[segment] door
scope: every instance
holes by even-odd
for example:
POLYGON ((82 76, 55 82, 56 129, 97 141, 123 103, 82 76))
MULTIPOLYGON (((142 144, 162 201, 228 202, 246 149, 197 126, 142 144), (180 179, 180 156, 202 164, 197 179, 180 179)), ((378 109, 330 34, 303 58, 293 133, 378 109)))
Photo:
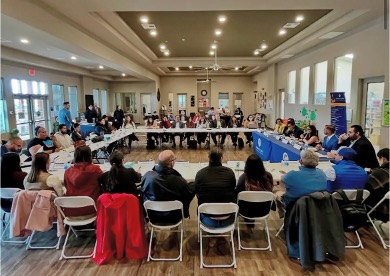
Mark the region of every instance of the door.
POLYGON ((35 127, 39 126, 44 127, 50 131, 48 128, 49 119, 48 118, 48 98, 39 96, 14 96, 15 115, 16 121, 16 126, 19 131, 19 136, 24 140, 32 139, 35 135, 34 132, 35 127))

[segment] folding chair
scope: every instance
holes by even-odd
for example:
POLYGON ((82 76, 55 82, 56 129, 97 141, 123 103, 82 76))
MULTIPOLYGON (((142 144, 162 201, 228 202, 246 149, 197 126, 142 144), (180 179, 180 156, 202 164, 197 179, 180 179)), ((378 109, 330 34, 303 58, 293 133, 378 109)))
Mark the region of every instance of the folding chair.
POLYGON ((238 216, 244 218, 244 220, 253 220, 253 222, 241 221, 238 217, 237 221, 238 237, 239 250, 243 249, 248 250, 267 250, 272 251, 268 225, 267 220, 269 216, 270 211, 275 198, 273 192, 261 191, 243 191, 238 194, 237 203, 239 207, 239 211, 238 216), (240 231, 240 224, 253 225, 260 224, 263 220, 265 224, 264 230, 265 229, 267 237, 268 247, 246 247, 242 246, 241 242, 240 231))
POLYGON ((384 249, 386 249, 390 247, 389 243, 390 242, 386 243, 378 228, 378 226, 376 226, 373 220, 374 219, 375 221, 375 218, 371 218, 370 214, 371 215, 385 200, 390 200, 390 191, 388 191, 382 199, 367 213, 367 215, 372 225, 380 240, 384 249))
POLYGON ((237 268, 233 236, 238 210, 238 205, 234 203, 202 203, 198 208, 198 242, 200 242, 200 268, 207 267, 232 267, 237 268), (232 263, 225 265, 209 265, 204 263, 203 258, 203 237, 229 237, 232 245, 232 263), (234 214, 234 219, 233 223, 227 226, 219 228, 212 228, 208 227, 201 222, 200 218, 201 214, 205 214, 212 217, 213 215, 217 216, 227 214, 234 214), (207 233, 214 234, 212 235, 203 235, 203 231, 207 233), (230 233, 231 234, 225 234, 223 233, 230 233))
POLYGON ((147 200, 149 201, 144 202, 144 207, 149 218, 149 223, 148 223, 151 227, 150 240, 149 242, 148 257, 147 261, 153 260, 154 261, 175 261, 177 260, 182 261, 182 255, 183 235, 185 230, 183 210, 183 205, 180 201, 174 200, 176 201, 151 201, 147 200), (152 242, 154 231, 161 231, 164 230, 170 230, 173 232, 180 232, 180 241, 179 256, 176 258, 154 258, 151 256, 152 246, 152 242), (153 216, 150 215, 150 211, 166 212, 170 212, 179 210, 181 213, 181 217, 180 221, 171 224, 161 223, 154 221, 153 216), (178 230, 171 230, 176 228, 177 226, 178 230))
POLYGON ((5 234, 10 225, 10 215, 13 197, 14 194, 22 190, 18 188, 0 188, 1 198, 1 209, 3 214, 2 215, 2 224, 3 230, 1 236, 1 242, 5 243, 9 243, 22 244, 27 242, 28 238, 28 236, 26 239, 22 240, 6 240, 4 237, 5 234))
MULTIPOLYGON (((356 200, 357 192, 357 190, 355 189, 345 189, 342 191, 344 191, 349 200, 356 200)), ((364 247, 360 238, 360 236, 357 230, 355 232, 358 242, 356 245, 346 245, 345 248, 360 248, 364 249, 364 247)), ((370 195, 370 192, 367 190, 363 190, 363 196, 361 204, 362 203, 363 203, 366 198, 370 195)), ((336 200, 343 200, 341 196, 336 192, 333 192, 332 195, 336 200)))
POLYGON ((64 224, 69 226, 69 227, 62 250, 61 255, 59 260, 66 259, 72 259, 87 258, 94 257, 96 248, 96 241, 95 244, 94 249, 92 253, 88 255, 66 256, 65 253, 66 244, 67 244, 71 230, 77 238, 78 237, 77 232, 95 231, 95 229, 87 229, 77 230, 72 227, 77 226, 82 226, 90 224, 96 220, 96 214, 89 218, 85 218, 85 216, 79 217, 67 217, 64 213, 62 208, 78 208, 92 206, 94 207, 96 212, 96 207, 95 203, 93 199, 87 196, 69 196, 65 197, 59 197, 54 200, 55 205, 56 205, 64 219, 64 224))

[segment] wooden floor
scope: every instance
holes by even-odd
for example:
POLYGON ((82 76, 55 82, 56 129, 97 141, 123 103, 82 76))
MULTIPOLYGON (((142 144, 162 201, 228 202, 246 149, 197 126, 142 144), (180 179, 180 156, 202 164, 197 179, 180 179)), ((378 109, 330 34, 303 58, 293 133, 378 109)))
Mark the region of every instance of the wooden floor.
MULTIPOLYGON (((272 247, 272 251, 238 251, 237 233, 235 233, 235 244, 237 260, 237 268, 199 269, 199 246, 196 233, 196 211, 197 203, 195 199, 191 205, 190 212, 191 218, 187 223, 187 236, 184 240, 182 262, 148 262, 144 260, 112 260, 108 265, 98 266, 90 259, 86 259, 59 261, 60 250, 25 250, 25 246, 20 245, 2 244, 1 249, 1 275, 30 275, 70 275, 74 276, 95 275, 113 275, 117 276, 124 275, 231 275, 373 275, 389 275, 389 251, 382 248, 371 227, 359 230, 365 249, 347 249, 345 255, 337 264, 327 263, 317 264, 315 272, 304 272, 298 262, 287 257, 285 244, 281 238, 275 238, 276 233, 282 222, 277 216, 276 212, 272 212, 269 221, 272 247)), ((229 258, 231 253, 227 241, 214 245, 205 240, 208 251, 204 250, 205 262, 215 264, 232 261, 229 258)), ((93 249, 94 235, 88 235, 77 238, 70 238, 70 253, 87 254, 93 249)), ((169 244, 166 233, 160 233, 157 238, 155 250, 156 256, 173 257, 179 252, 177 243, 171 250, 165 250, 169 244)), ((191 162, 207 162, 207 150, 174 150, 178 160, 187 160, 191 162)), ((145 144, 138 143, 131 151, 134 161, 150 159, 156 160, 160 150, 145 151, 145 144)), ((247 156, 253 152, 252 148, 246 147, 242 150, 236 150, 230 145, 224 149, 224 162, 231 160, 246 160, 247 156)), ((257 227, 252 234, 244 226, 243 241, 251 244, 264 245, 264 231, 257 227)), ((40 234, 39 242, 55 242, 55 230, 48 233, 40 234)))

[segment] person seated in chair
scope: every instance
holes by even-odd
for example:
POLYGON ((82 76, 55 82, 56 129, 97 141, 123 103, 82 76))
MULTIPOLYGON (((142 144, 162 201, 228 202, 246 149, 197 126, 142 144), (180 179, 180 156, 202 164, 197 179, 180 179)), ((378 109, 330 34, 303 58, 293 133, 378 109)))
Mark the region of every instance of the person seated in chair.
POLYGON ((32 156, 41 151, 48 153, 48 154, 60 151, 61 149, 59 144, 56 140, 54 135, 50 135, 52 136, 50 137, 47 136, 47 131, 44 127, 37 126, 35 129, 36 138, 35 136, 32 140, 31 139, 27 147, 27 155, 32 156))
POLYGON ((274 130, 278 135, 282 135, 284 132, 286 128, 286 126, 283 122, 281 118, 277 118, 275 122, 275 125, 274 130))
MULTIPOLYGON (((161 122, 160 120, 159 127, 165 129, 171 128, 171 122, 169 121, 167 116, 165 116, 161 119, 163 120, 161 122)), ((164 134, 160 134, 162 138, 162 142, 168 142, 169 140, 169 134, 163 133, 164 134)))
POLYGON ((306 129, 306 133, 300 135, 300 137, 299 141, 301 141, 305 143, 306 145, 315 147, 316 145, 320 143, 320 141, 317 135, 317 131, 315 126, 313 125, 308 125, 306 129))
POLYGON ((69 137, 67 126, 64 124, 60 124, 59 126, 59 130, 56 134, 55 132, 55 136, 61 147, 63 149, 71 147, 74 143, 70 136, 69 137))
POLYGON ((333 125, 325 125, 324 132, 324 136, 325 134, 323 141, 316 145, 316 149, 321 150, 325 150, 323 151, 329 152, 333 150, 337 150, 338 142, 338 138, 335 134, 336 129, 335 128, 333 125))
MULTIPOLYGON (((225 121, 220 118, 220 115, 216 114, 218 115, 215 115, 215 119, 210 121, 210 127, 213 128, 219 129, 221 128, 225 128, 227 127, 225 121)), ((221 133, 215 134, 217 133, 211 133, 211 137, 215 145, 217 145, 217 141, 216 136, 221 134, 220 147, 223 148, 226 137, 226 133, 221 133)))
MULTIPOLYGON (((256 121, 255 120, 255 116, 253 115, 249 115, 247 119, 247 120, 244 121, 244 128, 254 129, 258 127, 258 125, 256 121)), ((253 140, 252 133, 250 132, 244 132, 244 136, 245 135, 247 139, 246 144, 248 144, 250 148, 251 147, 251 143, 253 140)))
POLYGON ((295 121, 294 119, 290 118, 287 123, 287 127, 285 130, 284 135, 288 137, 296 138, 300 138, 300 136, 304 133, 303 130, 296 126, 295 121))
MULTIPOLYGON (((176 133, 172 133, 171 135, 171 139, 173 143, 172 148, 176 148, 176 146, 175 137, 178 136, 180 137, 180 148, 182 148, 183 147, 182 142, 183 144, 184 135, 182 132, 178 132, 176 133)), ((172 122, 171 127, 171 128, 178 129, 176 130, 181 129, 185 127, 185 124, 180 120, 180 116, 178 115, 175 116, 175 121, 172 122)))
POLYGON ((106 120, 107 116, 106 115, 102 115, 104 116, 97 122, 95 126, 94 133, 99 136, 103 136, 105 134, 109 134, 111 133, 107 127, 106 126, 106 120))
POLYGON ((11 137, 6 143, 1 145, 1 157, 6 153, 10 152, 14 152, 18 153, 21 152, 23 146, 23 142, 21 138, 18 136, 13 136, 15 137, 11 137))
POLYGON ((328 192, 332 193, 336 190, 341 189, 363 189, 367 181, 367 174, 365 170, 361 167, 357 165, 354 160, 356 153, 353 149, 347 147, 343 147, 338 150, 335 157, 334 166, 333 165, 324 170, 328 180, 328 192))
POLYGON ((80 124, 79 123, 75 123, 74 126, 74 130, 71 135, 71 137, 74 142, 82 141, 84 140, 85 142, 85 138, 81 132, 80 128, 80 124))
MULTIPOLYGON (((233 115, 230 119, 230 120, 227 125, 228 128, 237 128, 238 126, 238 119, 234 116, 233 115)), ((237 147, 238 134, 240 133, 236 132, 229 132, 229 134, 230 136, 234 147, 237 147)))

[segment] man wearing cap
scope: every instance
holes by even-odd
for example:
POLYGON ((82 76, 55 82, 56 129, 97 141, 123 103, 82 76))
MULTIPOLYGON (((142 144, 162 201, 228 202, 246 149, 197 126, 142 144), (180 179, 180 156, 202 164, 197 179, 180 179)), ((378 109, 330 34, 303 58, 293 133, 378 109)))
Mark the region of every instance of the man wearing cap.
POLYGON ((351 148, 347 147, 341 147, 337 152, 335 156, 334 165, 325 169, 325 173, 327 177, 327 189, 330 193, 338 189, 364 189, 366 183, 368 178, 366 171, 362 167, 357 165, 354 160, 357 154, 356 151, 351 148))
POLYGON ((335 134, 335 127, 332 125, 325 125, 324 131, 324 135, 325 135, 323 140, 322 143, 317 145, 316 148, 320 150, 322 149, 323 150, 329 152, 333 150, 336 150, 338 145, 338 138, 335 134))

